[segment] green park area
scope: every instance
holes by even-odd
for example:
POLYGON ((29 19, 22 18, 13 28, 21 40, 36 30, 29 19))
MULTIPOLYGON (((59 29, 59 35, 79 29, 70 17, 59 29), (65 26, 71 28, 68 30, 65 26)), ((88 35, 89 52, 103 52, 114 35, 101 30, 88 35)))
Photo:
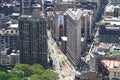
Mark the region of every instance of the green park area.
POLYGON ((0 80, 57 80, 58 78, 58 74, 50 70, 45 70, 41 65, 37 64, 30 65, 26 64, 16 64, 16 65, 13 69, 12 68, 10 72, 9 70, 9 72, 4 69, 0 69, 0 80))
POLYGON ((108 52, 108 56, 110 56, 116 54, 120 54, 120 52, 108 52))

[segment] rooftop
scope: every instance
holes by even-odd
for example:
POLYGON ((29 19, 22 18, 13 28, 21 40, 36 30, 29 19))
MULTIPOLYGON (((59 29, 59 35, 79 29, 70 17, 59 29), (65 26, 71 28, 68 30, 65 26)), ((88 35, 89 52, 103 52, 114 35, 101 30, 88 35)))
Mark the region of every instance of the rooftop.
POLYGON ((2 51, 1 54, 2 55, 7 55, 12 56, 19 55, 20 54, 19 50, 12 50, 8 48, 4 48, 6 49, 2 51))
POLYGON ((62 4, 66 3, 65 4, 73 3, 75 0, 56 0, 55 2, 62 4))
POLYGON ((66 9, 68 10, 66 11, 68 15, 69 13, 69 17, 70 16, 75 20, 79 20, 83 12, 81 9, 79 9, 69 8, 70 9, 66 9))
POLYGON ((115 25, 113 24, 117 25, 120 25, 120 18, 117 18, 114 17, 110 18, 105 18, 104 21, 106 23, 110 23, 108 24, 115 25))
POLYGON ((32 4, 32 7, 35 8, 41 8, 41 5, 39 4, 32 4))
POLYGON ((97 8, 97 2, 92 2, 86 1, 88 2, 80 2, 75 5, 78 6, 79 6, 83 8, 88 8, 89 9, 93 7, 93 8, 97 8))
POLYGON ((81 41, 83 42, 84 41, 84 37, 81 37, 81 41))
POLYGON ((108 52, 108 56, 117 55, 119 55, 120 53, 120 52, 116 52, 118 51, 114 52, 108 52))
POLYGON ((18 28, 18 24, 10 24, 10 26, 8 27, 13 28, 18 28))
POLYGON ((101 74, 94 72, 84 72, 83 74, 83 71, 81 75, 76 75, 75 78, 76 76, 76 80, 89 80, 87 79, 92 80, 100 80, 101 74))
POLYGON ((12 13, 12 16, 20 16, 20 13, 12 13))
POLYGON ((76 0, 62 0, 62 2, 74 2, 76 0))
POLYGON ((114 30, 112 29, 116 30, 120 30, 120 26, 118 27, 106 27, 107 30, 114 30))
POLYGON ((84 2, 84 1, 79 3, 82 5, 96 5, 97 7, 97 2, 91 2, 93 1, 89 2, 90 1, 84 2))
POLYGON ((110 4, 108 4, 105 9, 106 12, 113 12, 115 8, 120 8, 120 6, 118 4, 117 6, 110 4))
POLYGON ((21 18, 32 18, 32 15, 21 15, 21 18))
POLYGON ((67 41, 67 37, 64 36, 60 38, 64 41, 67 41))
POLYGON ((108 69, 115 68, 120 68, 120 60, 112 60, 106 59, 105 61, 105 59, 101 61, 103 65, 107 67, 108 69))
POLYGON ((13 52, 9 55, 14 56, 18 55, 19 57, 19 54, 17 53, 13 53, 13 52))

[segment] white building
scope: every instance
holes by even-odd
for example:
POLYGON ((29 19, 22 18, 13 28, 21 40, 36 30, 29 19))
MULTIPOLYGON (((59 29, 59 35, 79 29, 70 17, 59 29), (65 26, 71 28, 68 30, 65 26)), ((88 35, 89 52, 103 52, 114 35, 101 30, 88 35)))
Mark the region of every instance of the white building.
POLYGON ((74 66, 77 66, 79 62, 81 54, 81 19, 83 11, 80 9, 69 9, 65 12, 68 14, 67 23, 67 40, 68 38, 67 43, 67 56, 74 66))
POLYGON ((119 17, 120 15, 120 5, 118 5, 108 4, 105 8, 105 17, 119 17))
POLYGON ((93 16, 93 12, 90 10, 74 9, 70 8, 66 11, 67 15, 67 55, 70 60, 75 67, 78 63, 79 63, 81 55, 81 54, 83 51, 86 44, 88 38, 92 36, 92 26, 93 16))

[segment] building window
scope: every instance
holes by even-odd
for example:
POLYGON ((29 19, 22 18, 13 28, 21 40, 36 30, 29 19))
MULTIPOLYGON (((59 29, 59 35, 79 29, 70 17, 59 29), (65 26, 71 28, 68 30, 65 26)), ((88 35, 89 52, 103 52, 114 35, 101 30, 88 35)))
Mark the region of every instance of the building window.
POLYGON ((116 77, 116 72, 114 72, 114 77, 116 77))
POLYGON ((118 78, 119 76, 119 71, 118 73, 118 78))
POLYGON ((16 29, 16 34, 18 32, 16 29))
POLYGON ((8 31, 5 32, 8 33, 8 31))
POLYGON ((13 31, 10 32, 13 33, 13 31))

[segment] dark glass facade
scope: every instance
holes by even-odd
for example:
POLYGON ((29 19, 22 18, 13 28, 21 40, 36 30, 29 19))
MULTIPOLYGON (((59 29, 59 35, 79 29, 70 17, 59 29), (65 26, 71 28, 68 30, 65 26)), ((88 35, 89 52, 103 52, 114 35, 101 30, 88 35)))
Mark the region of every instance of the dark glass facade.
POLYGON ((19 22, 19 26, 20 40, 20 62, 23 63, 31 64, 38 63, 45 67, 47 66, 47 46, 48 48, 47 43, 47 33, 46 20, 43 18, 36 19, 30 18, 20 18, 19 22))

